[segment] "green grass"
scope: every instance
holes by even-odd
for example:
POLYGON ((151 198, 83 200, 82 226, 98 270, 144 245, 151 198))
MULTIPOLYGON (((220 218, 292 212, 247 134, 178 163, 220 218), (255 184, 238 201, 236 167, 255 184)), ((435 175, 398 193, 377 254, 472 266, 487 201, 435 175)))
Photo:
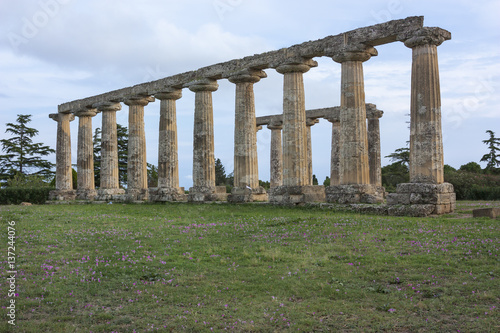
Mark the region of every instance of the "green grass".
MULTIPOLYGON (((16 221, 17 285, 17 327, 10 327, 5 316, 0 325, 0 331, 27 332, 168 332, 172 331, 205 332, 228 330, 235 332, 327 331, 340 332, 499 332, 499 255, 500 237, 498 220, 468 218, 473 208, 485 206, 500 206, 499 202, 489 203, 459 202, 458 213, 441 217, 415 218, 363 215, 311 208, 281 208, 263 205, 194 205, 184 204, 0 206, 1 241, 7 253, 7 221, 16 221)), ((2 282, 0 286, 3 307, 8 305, 7 284, 2 282)), ((2 259, 2 281, 6 281, 7 261, 2 259)))

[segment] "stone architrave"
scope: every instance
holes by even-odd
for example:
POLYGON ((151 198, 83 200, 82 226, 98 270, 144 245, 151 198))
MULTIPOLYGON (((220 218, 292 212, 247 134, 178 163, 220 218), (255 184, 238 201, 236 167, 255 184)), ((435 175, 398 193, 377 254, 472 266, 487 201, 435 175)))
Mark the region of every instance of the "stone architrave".
POLYGON ((448 31, 438 28, 422 28, 405 40, 405 45, 412 49, 411 109, 410 140, 410 183, 397 184, 397 193, 392 193, 388 195, 389 214, 396 215, 404 215, 425 216, 431 214, 446 214, 454 211, 456 203, 456 195, 452 184, 445 183, 443 172, 444 167, 441 125, 441 107, 437 47, 446 40, 451 39, 451 35, 448 31))
POLYGON ((75 116, 79 117, 78 143, 77 160, 77 199, 84 200, 94 200, 97 194, 95 188, 94 165, 93 144, 93 140, 92 117, 97 116, 98 110, 94 108, 87 108, 75 112, 75 116))
POLYGON ((193 134, 193 187, 189 189, 188 201, 193 202, 216 201, 221 198, 217 194, 215 180, 214 139, 213 106, 212 97, 212 93, 218 89, 218 85, 216 80, 208 79, 200 79, 189 84, 188 88, 195 93, 194 133, 193 134))
POLYGON ((267 126, 271 131, 271 136, 270 159, 270 188, 272 188, 283 185, 282 180, 283 169, 282 168, 283 164, 282 159, 282 121, 271 121, 267 126))
POLYGON ((380 131, 380 127, 379 120, 383 115, 383 111, 377 110, 375 104, 366 104, 371 109, 367 109, 368 129, 368 142, 369 162, 370 184, 377 186, 382 186, 381 161, 380 131))
POLYGON ((235 104, 235 120, 234 143, 234 186, 228 199, 231 202, 240 202, 267 201, 267 194, 264 188, 259 186, 258 165, 256 125, 254 92, 253 85, 267 76, 265 72, 258 70, 247 70, 242 73, 229 77, 229 81, 236 85, 235 104))
POLYGON ((319 123, 319 119, 311 118, 307 118, 306 121, 307 144, 307 167, 309 184, 307 185, 313 185, 313 175, 312 156, 312 142, 311 131, 311 127, 318 123, 319 123))
POLYGON ((154 197, 154 201, 183 201, 188 198, 184 193, 184 189, 179 187, 178 143, 177 138, 176 101, 182 97, 182 89, 171 88, 155 95, 157 99, 161 100, 160 112, 159 133, 158 158, 158 189, 154 197))
POLYGON ((302 204, 307 202, 324 201, 324 188, 310 185, 308 166, 307 141, 304 83, 303 80, 303 74, 310 70, 311 67, 317 67, 317 62, 309 59, 305 59, 301 62, 289 63, 278 66, 275 70, 284 75, 283 100, 283 185, 273 188, 270 194, 270 202, 277 204, 302 204))
POLYGON ((121 110, 121 104, 116 102, 109 102, 96 105, 96 108, 101 112, 102 116, 101 156, 100 183, 96 199, 101 201, 118 200, 122 199, 122 195, 125 193, 125 189, 120 189, 119 182, 118 152, 117 131, 116 111, 121 110))
POLYGON ((330 177, 330 186, 340 185, 340 123, 338 119, 328 119, 328 121, 332 123, 332 129, 331 152, 330 177))
POLYGON ((127 172, 127 199, 133 201, 143 201, 149 199, 147 175, 146 146, 144 116, 144 107, 155 100, 153 96, 136 96, 123 101, 129 108, 129 126, 128 149, 127 172))
POLYGON ((326 192, 328 202, 349 203, 378 203, 383 201, 383 195, 385 191, 382 187, 370 184, 366 114, 363 68, 363 62, 378 54, 376 50, 369 46, 357 46, 345 45, 343 49, 336 53, 333 57, 334 62, 341 63, 342 69, 341 79, 340 144, 340 185, 327 187, 326 192))
POLYGON ((74 200, 76 197, 76 192, 73 188, 72 168, 71 159, 71 145, 70 122, 75 119, 75 115, 70 113, 55 113, 48 116, 58 123, 57 128, 56 159, 56 190, 50 192, 49 199, 54 200, 74 200))

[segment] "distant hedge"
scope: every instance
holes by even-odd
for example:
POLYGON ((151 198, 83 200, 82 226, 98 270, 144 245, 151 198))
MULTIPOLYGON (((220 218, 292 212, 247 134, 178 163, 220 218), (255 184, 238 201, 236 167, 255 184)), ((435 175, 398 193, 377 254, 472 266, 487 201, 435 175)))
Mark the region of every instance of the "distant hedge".
POLYGON ((445 181, 451 183, 454 187, 458 200, 500 200, 500 176, 498 175, 473 173, 459 170, 447 173, 445 173, 445 181))
POLYGON ((0 189, 0 204, 4 205, 13 204, 19 204, 23 202, 28 202, 34 204, 43 204, 48 200, 50 191, 55 189, 50 187, 32 188, 17 188, 9 187, 7 188, 0 189))

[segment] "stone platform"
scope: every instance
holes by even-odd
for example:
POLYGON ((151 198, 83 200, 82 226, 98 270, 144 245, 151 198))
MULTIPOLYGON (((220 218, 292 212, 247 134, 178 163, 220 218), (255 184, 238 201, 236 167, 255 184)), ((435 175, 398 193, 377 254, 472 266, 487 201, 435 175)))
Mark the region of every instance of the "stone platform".
POLYGON ((369 184, 355 184, 353 185, 338 185, 330 186, 326 187, 326 201, 330 203, 349 204, 365 203, 370 204, 382 203, 384 200, 384 196, 385 190, 383 187, 369 184))
POLYGON ((226 186, 217 186, 213 187, 203 186, 196 186, 190 188, 188 196, 188 202, 197 202, 201 203, 205 202, 222 201, 226 201, 228 196, 226 192, 226 186))
POLYGON ((455 210, 456 204, 456 195, 452 184, 446 183, 439 184, 423 183, 403 183, 397 185, 397 192, 389 194, 387 198, 387 204, 393 207, 389 207, 389 215, 394 215, 401 216, 405 215, 414 216, 426 216, 434 214, 438 215, 451 213, 455 210))
POLYGON ((234 187, 231 192, 231 193, 227 198, 228 202, 234 203, 255 202, 264 202, 268 201, 268 195, 266 191, 263 187, 254 188, 254 189, 247 187, 242 188, 234 187))
POLYGON ((317 202, 325 202, 325 186, 315 186, 307 185, 305 186, 281 186, 275 187, 270 189, 269 197, 269 201, 271 204, 286 205, 296 205, 317 202))
POLYGON ((185 194, 184 187, 172 188, 156 188, 150 189, 150 201, 154 202, 187 201, 188 195, 185 194))

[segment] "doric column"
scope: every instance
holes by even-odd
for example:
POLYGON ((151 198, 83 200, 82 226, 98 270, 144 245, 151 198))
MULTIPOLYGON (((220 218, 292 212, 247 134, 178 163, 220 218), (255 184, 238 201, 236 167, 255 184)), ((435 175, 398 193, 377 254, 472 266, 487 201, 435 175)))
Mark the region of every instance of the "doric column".
POLYGON ((307 140, 306 129, 305 98, 303 76, 311 67, 317 66, 317 62, 310 60, 306 60, 301 63, 284 64, 276 68, 278 72, 284 75, 283 102, 283 186, 298 186, 309 185, 307 162, 307 140))
POLYGON ((341 126, 340 139, 340 184, 370 184, 369 173, 368 150, 364 84, 363 67, 362 63, 378 53, 371 47, 349 48, 347 47, 333 56, 334 61, 340 63, 342 67, 341 82, 341 103, 340 122, 341 126))
POLYGON ((370 184, 378 186, 382 186, 381 161, 380 132, 380 128, 379 119, 383 116, 383 111, 377 110, 375 104, 366 104, 367 108, 368 130, 368 140, 369 162, 370 184))
POLYGON ((149 197, 148 190, 147 175, 146 146, 144 116, 144 107, 155 100, 152 96, 138 96, 127 99, 124 103, 129 106, 129 126, 128 149, 127 174, 127 194, 130 200, 147 200, 149 197))
POLYGON ((161 100, 160 110, 159 133, 158 156, 158 192, 155 200, 160 201, 180 201, 185 200, 184 190, 179 187, 178 143, 177 138, 176 105, 176 101, 182 97, 182 89, 171 88, 154 95, 157 99, 161 100))
POLYGON ((311 131, 311 127, 318 123, 320 119, 311 118, 307 118, 306 121, 307 144, 307 159, 308 181, 309 181, 308 185, 313 185, 313 177, 312 158, 312 146, 311 131))
POLYGON ((336 185, 340 185, 340 123, 338 119, 332 120, 334 119, 328 119, 332 124, 332 129, 331 152, 330 176, 330 185, 332 186, 336 185))
POLYGON ((281 136, 282 126, 282 121, 276 121, 268 124, 267 126, 271 131, 271 136, 270 159, 270 187, 272 188, 283 185, 282 180, 283 171, 282 166, 283 166, 282 159, 282 140, 281 136))
POLYGON ((265 190, 259 186, 257 145, 255 107, 253 84, 258 82, 263 78, 267 76, 266 73, 260 70, 246 70, 245 72, 229 77, 229 81, 236 85, 235 104, 235 120, 234 143, 234 187, 228 200, 234 202, 245 202, 257 200, 257 194, 261 195, 265 195, 265 190))
POLYGON ((79 119, 78 141, 77 162, 77 198, 83 200, 93 200, 97 194, 95 190, 94 165, 93 142, 92 117, 96 116, 98 112, 97 109, 90 108, 81 110, 75 112, 75 114, 79 119))
POLYGON ((212 201, 217 200, 215 184, 214 136, 213 111, 212 93, 218 89, 218 85, 216 80, 206 79, 202 79, 194 82, 188 86, 191 91, 195 92, 194 132, 193 137, 193 187, 189 190, 188 201, 212 201))
POLYGON ((113 200, 113 195, 117 195, 126 193, 123 189, 120 189, 119 182, 118 153, 117 130, 116 112, 121 110, 121 104, 116 102, 108 102, 95 105, 102 114, 102 125, 101 148, 100 186, 98 192, 98 200, 113 200))
POLYGON ((423 28, 405 41, 405 45, 412 49, 411 101, 410 140, 410 182, 417 183, 429 183, 440 184, 444 182, 443 171, 443 148, 441 124, 441 102, 437 48, 443 41, 451 38, 451 34, 447 31, 437 28, 423 28))
POLYGON ((57 113, 48 115, 50 118, 57 122, 56 164, 56 190, 50 193, 50 198, 58 200, 74 200, 76 194, 73 189, 71 155, 71 145, 70 122, 74 120, 75 118, 74 114, 68 113, 57 113))

